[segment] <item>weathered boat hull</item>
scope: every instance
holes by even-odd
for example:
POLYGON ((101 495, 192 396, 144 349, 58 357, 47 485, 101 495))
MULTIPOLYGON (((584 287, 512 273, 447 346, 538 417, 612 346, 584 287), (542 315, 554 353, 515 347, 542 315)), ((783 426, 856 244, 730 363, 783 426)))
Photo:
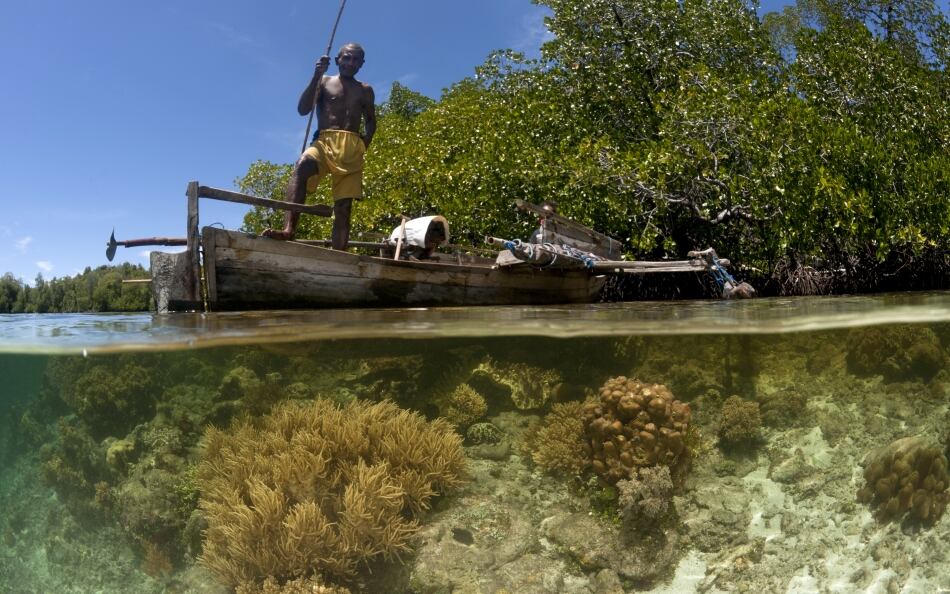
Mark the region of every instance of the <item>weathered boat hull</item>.
POLYGON ((486 263, 473 264, 423 261, 408 261, 354 254, 301 243, 272 240, 206 226, 202 231, 207 308, 212 311, 307 308, 500 305, 579 303, 595 301, 607 278, 584 270, 540 270, 529 267, 498 268, 486 263))

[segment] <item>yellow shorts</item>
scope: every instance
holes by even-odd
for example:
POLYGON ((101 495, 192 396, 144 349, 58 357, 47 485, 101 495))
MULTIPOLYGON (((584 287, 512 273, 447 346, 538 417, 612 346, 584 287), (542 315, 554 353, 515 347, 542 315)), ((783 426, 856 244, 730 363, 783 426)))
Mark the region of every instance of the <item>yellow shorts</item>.
POLYGON ((318 171, 307 180, 307 192, 314 192, 324 177, 331 174, 332 186, 332 196, 334 200, 350 198, 362 199, 362 171, 366 147, 361 137, 353 132, 341 130, 322 130, 314 143, 304 151, 304 155, 315 160, 318 164, 318 171))

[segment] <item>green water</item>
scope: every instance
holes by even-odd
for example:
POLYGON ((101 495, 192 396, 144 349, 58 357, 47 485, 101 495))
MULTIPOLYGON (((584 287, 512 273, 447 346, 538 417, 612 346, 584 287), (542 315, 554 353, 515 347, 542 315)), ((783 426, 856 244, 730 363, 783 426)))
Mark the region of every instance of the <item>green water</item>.
POLYGON ((632 303, 561 307, 259 312, 255 314, 0 316, 0 592, 229 592, 241 574, 259 590, 264 577, 311 578, 355 592, 798 592, 950 592, 950 514, 941 513, 950 479, 941 483, 937 459, 946 456, 950 433, 950 293, 729 302, 632 303), (620 486, 598 476, 597 461, 639 434, 627 430, 602 450, 593 406, 605 409, 599 388, 632 379, 625 389, 667 393, 690 411, 688 423, 651 430, 682 433, 683 453, 668 456, 669 484, 641 471, 660 467, 640 461, 620 486), (413 415, 424 433, 379 432, 374 415, 339 441, 319 436, 339 476, 304 467, 303 432, 335 433, 311 420, 268 433, 264 428, 284 410, 314 410, 350 410, 338 426, 384 400, 413 415), (860 496, 868 463, 897 450, 919 470, 907 509, 886 513, 886 496, 860 496), (377 465, 404 505, 363 492, 370 514, 357 523, 346 486, 359 484, 360 460, 377 465), (329 532, 282 544, 294 503, 314 500, 330 520, 329 532), (233 445, 241 421, 250 429, 236 454, 248 460, 230 469, 206 447, 213 426, 233 445), (397 468, 414 451, 429 471, 429 491, 413 491, 397 468), (255 480, 266 481, 285 512, 263 513, 269 507, 244 493, 255 480), (445 450, 432 449, 435 435, 456 447, 466 466, 457 484, 445 450), (302 468, 282 483, 267 473, 286 464, 302 468), (215 533, 248 544, 208 546, 215 533), (233 500, 214 488, 223 484, 244 494, 233 500), (253 510, 257 524, 227 513, 253 510), (391 437, 387 458, 373 448, 391 437), (396 526, 410 526, 404 539, 392 536, 396 526), (301 565, 300 550, 320 549, 301 565))

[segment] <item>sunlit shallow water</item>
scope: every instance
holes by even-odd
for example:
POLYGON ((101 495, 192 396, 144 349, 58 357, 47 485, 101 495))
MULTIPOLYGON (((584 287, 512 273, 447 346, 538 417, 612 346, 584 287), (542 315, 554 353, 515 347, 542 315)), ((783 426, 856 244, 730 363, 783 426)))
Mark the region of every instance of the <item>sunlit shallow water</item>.
MULTIPOLYGON (((724 592, 739 591, 932 592, 950 588, 950 522, 940 508, 948 493, 938 469, 950 436, 950 293, 853 297, 610 304, 556 307, 346 310, 233 314, 0 316, 0 592, 196 592, 259 591, 268 574, 281 583, 304 578, 356 592, 724 592), (268 478, 286 506, 268 518, 261 502, 243 494, 228 507, 257 511, 262 519, 245 547, 208 549, 208 539, 239 525, 214 510, 216 489, 231 479, 198 470, 224 464, 208 448, 209 426, 235 436, 240 418, 255 426, 246 468, 280 467, 279 455, 255 467, 254 456, 272 455, 273 439, 262 429, 288 401, 307 410, 314 401, 350 414, 387 401, 460 443, 465 469, 460 482, 413 497, 396 471, 403 453, 389 454, 384 468, 407 502, 391 516, 374 507, 385 528, 413 523, 405 542, 363 525, 360 539, 335 527, 321 537, 324 549, 302 562, 277 541, 295 503, 317 499, 338 527, 353 519, 342 496, 347 484, 358 485, 358 461, 383 463, 372 441, 379 413, 335 452, 342 474, 333 480, 308 467, 306 487, 268 478), (603 400, 620 385, 631 394, 667 394, 673 409, 689 408, 688 422, 668 412, 650 420, 652 429, 603 400), (625 458, 645 428, 663 442, 675 432, 685 443, 661 451, 657 460, 625 458), (922 467, 906 506, 886 507, 908 480, 896 460, 922 467), (866 471, 875 462, 895 471, 895 492, 886 490, 889 475, 866 471), (642 469, 672 468, 669 485, 642 469), (598 422, 597 415, 620 421, 618 434, 598 422), (617 485, 612 469, 640 482, 617 485)), ((423 432, 396 450, 425 452, 434 437, 423 432)), ((444 465, 430 468, 433 474, 454 472, 444 465)))

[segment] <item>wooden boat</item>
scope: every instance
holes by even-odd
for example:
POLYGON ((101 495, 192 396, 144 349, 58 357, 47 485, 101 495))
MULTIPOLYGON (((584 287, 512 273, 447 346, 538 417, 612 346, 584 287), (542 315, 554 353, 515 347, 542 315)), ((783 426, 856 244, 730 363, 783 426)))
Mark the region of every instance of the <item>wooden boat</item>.
MULTIPOLYGON (((499 249, 491 258, 457 247, 453 253, 439 253, 426 260, 406 260, 391 256, 384 243, 350 242, 355 247, 380 248, 378 256, 328 249, 328 241, 280 241, 216 227, 198 227, 198 198, 210 198, 329 217, 331 208, 325 205, 298 205, 207 187, 192 181, 188 187, 188 235, 184 238, 153 238, 118 242, 112 237, 107 251, 110 261, 117 245, 186 245, 185 251, 176 253, 151 252, 152 291, 158 312, 191 311, 222 311, 301 308, 506 305, 584 303, 596 300, 609 274, 682 271, 699 272, 710 269, 711 259, 699 252, 692 260, 673 262, 628 262, 620 260, 620 243, 577 223, 519 200, 518 207, 543 217, 545 236, 588 254, 590 258, 557 257, 540 265, 517 255, 512 249, 499 249)), ((512 246, 504 240, 494 239, 495 244, 512 246)))

